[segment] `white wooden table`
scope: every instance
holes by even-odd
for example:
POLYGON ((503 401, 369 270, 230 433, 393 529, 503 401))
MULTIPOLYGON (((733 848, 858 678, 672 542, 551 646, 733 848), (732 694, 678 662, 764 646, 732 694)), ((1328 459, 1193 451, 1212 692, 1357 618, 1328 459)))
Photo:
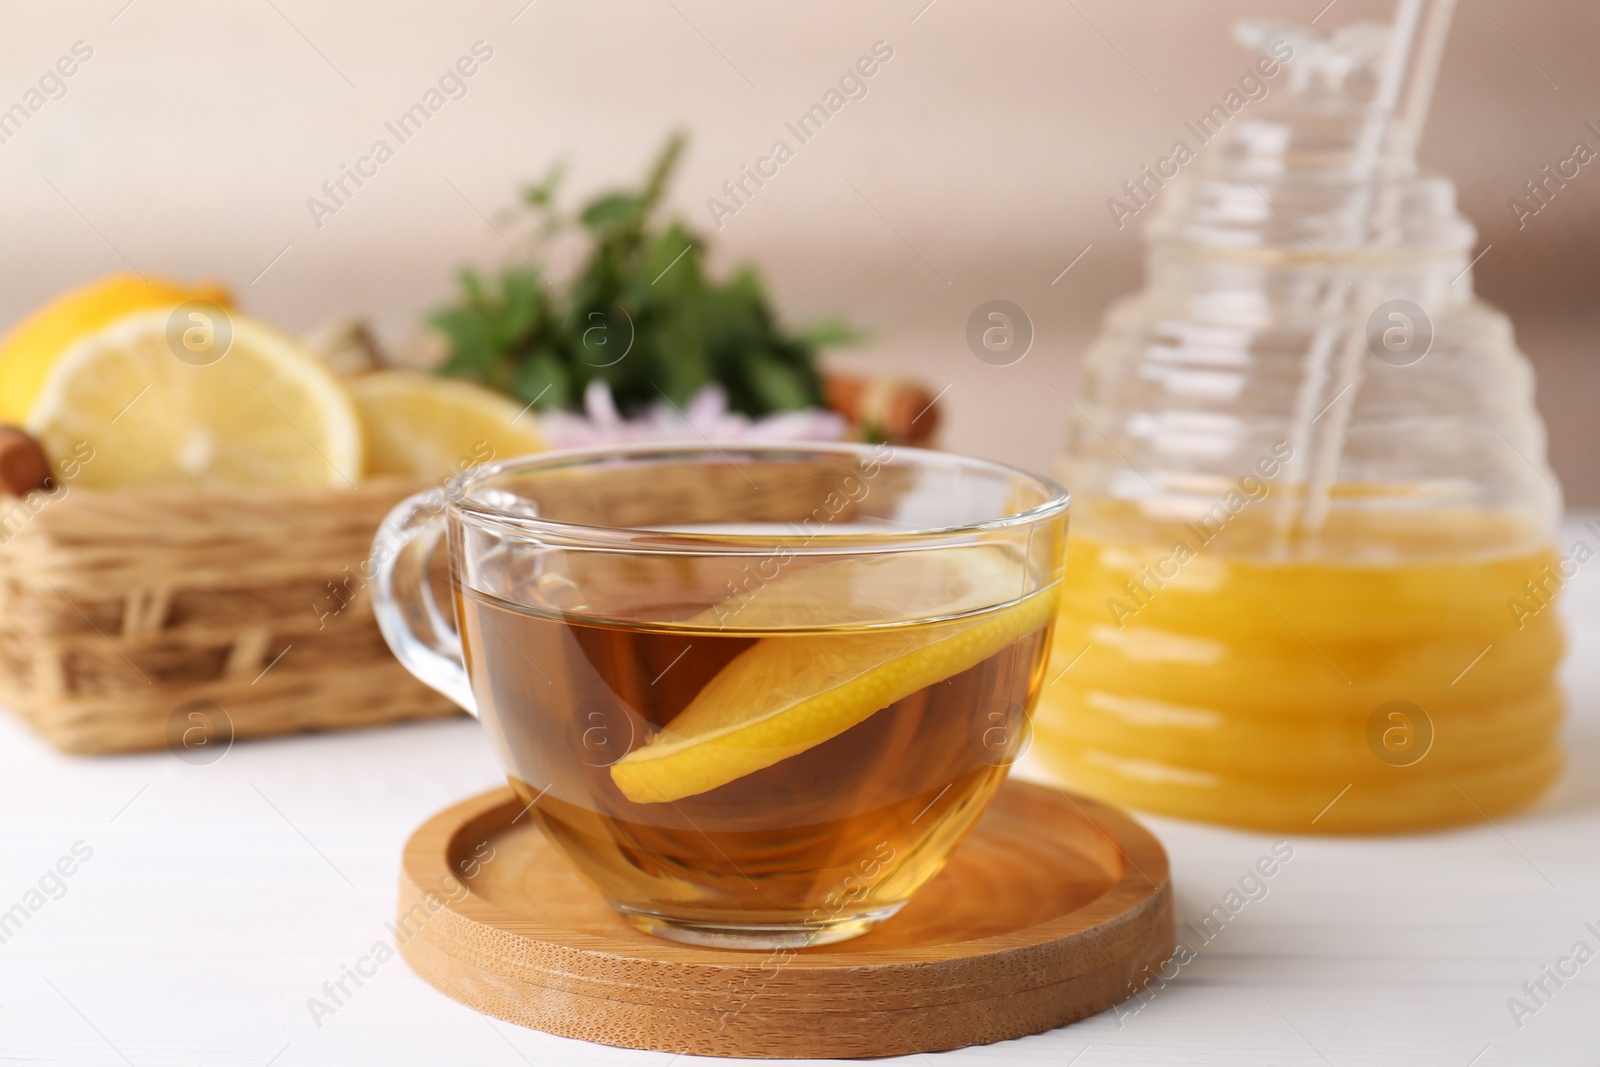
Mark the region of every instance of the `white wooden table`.
MULTIPOLYGON (((212 766, 191 766, 167 754, 88 760, 57 756, 12 718, 0 716, 0 912, 45 882, 42 907, 0 944, 0 1063, 289 1066, 318 1064, 663 1064, 673 1055, 632 1052, 559 1039, 483 1017, 435 992, 397 959, 387 962, 334 1014, 314 1023, 306 1001, 382 938, 394 908, 398 854, 409 832, 434 810, 503 780, 476 724, 468 720, 238 745, 212 766)), ((1573 706, 1567 737, 1570 767, 1554 794, 1529 815, 1452 832, 1385 839, 1293 838, 1294 858, 1270 881, 1268 896, 1247 906, 1136 1014, 1109 1013, 1028 1039, 922 1059, 961 1064, 1425 1064, 1458 1067, 1516 1064, 1600 1064, 1600 957, 1582 966, 1518 1026, 1506 1004, 1582 942, 1600 950, 1600 560, 1570 583, 1563 606, 1572 640, 1565 671, 1573 706)), ((1210 911, 1275 838, 1155 818, 1148 820, 1172 853, 1179 923, 1210 911)), ((1570 522, 1561 540, 1600 543, 1570 522)))

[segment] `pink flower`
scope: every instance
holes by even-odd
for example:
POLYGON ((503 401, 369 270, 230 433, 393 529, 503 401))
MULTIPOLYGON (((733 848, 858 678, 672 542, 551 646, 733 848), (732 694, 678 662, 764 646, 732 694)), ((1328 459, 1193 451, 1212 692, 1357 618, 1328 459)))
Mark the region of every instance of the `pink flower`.
POLYGON ((540 415, 540 430, 553 447, 563 448, 602 444, 666 440, 771 441, 834 441, 842 439, 849 428, 846 419, 834 412, 819 408, 784 412, 755 419, 728 410, 726 393, 720 385, 707 385, 691 395, 681 408, 664 399, 631 418, 621 417, 607 383, 594 379, 584 390, 584 414, 564 411, 550 412, 540 415))

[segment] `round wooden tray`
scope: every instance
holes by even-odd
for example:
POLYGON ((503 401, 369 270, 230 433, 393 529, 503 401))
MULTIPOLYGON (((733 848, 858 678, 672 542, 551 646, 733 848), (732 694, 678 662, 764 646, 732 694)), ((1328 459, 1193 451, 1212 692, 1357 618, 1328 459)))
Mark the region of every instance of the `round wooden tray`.
POLYGON ((702 1055, 756 1057, 866 1057, 942 1050, 1024 1036, 1100 1012, 1138 990, 1173 952, 1174 934, 1167 858, 1160 844, 1133 820, 1112 808, 1041 786, 1010 781, 944 870, 895 917, 858 939, 818 948, 775 953, 704 949, 659 939, 632 929, 589 889, 531 821, 509 788, 488 792, 442 811, 417 830, 405 847, 396 938, 408 963, 439 990, 476 1010, 552 1034, 625 1047, 702 1055))

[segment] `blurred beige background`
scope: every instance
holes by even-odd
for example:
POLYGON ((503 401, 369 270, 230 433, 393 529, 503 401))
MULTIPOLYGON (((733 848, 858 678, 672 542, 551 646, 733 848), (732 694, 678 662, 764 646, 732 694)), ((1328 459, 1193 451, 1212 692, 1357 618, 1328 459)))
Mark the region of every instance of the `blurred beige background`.
MULTIPOLYGON (((94 54, 0 149, 0 326, 62 288, 130 264, 147 273, 224 278, 246 308, 297 332, 351 314, 369 315, 392 343, 411 335, 423 311, 447 297, 458 264, 499 265, 511 252, 486 219, 511 203, 518 185, 564 157, 573 197, 636 176, 674 126, 694 138, 673 199, 696 227, 712 228, 705 203, 880 40, 894 50, 860 100, 852 101, 717 233, 717 261, 756 261, 791 320, 836 313, 870 329, 874 340, 840 362, 919 376, 944 393, 946 446, 1043 469, 1056 453, 1079 356, 1108 301, 1140 284, 1137 232, 1112 226, 1104 202, 1236 79, 1247 62, 1229 27, 1242 14, 1308 23, 1327 0, 815 1, 761 6, 721 0, 523 0, 450 4, 252 0, 223 6, 182 0, 99 0, 55 6, 8 4, 0 18, 0 109, 11 106, 80 39, 94 54), (968 352, 962 332, 974 306, 999 296, 1024 306, 1037 326, 1032 353, 1012 367, 985 366, 968 352), (401 145, 385 129, 480 40, 493 54, 419 133, 401 145), (397 150, 336 214, 315 221, 305 202, 383 137, 397 150)), ((1458 179, 1464 210, 1480 226, 1479 290, 1510 311, 1538 374, 1554 464, 1574 505, 1600 505, 1600 375, 1593 344, 1600 321, 1600 162, 1589 165, 1520 231, 1505 202, 1582 139, 1600 151, 1600 47, 1600 8, 1590 0, 1461 0, 1423 153, 1425 163, 1458 179)), ((1334 0, 1318 25, 1386 15, 1391 4, 1334 0)))

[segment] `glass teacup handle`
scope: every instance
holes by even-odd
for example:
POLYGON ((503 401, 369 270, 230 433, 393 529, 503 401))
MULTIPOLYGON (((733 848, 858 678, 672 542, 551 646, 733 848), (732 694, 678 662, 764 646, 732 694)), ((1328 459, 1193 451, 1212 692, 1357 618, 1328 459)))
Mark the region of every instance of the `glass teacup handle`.
POLYGON ((441 610, 428 577, 433 556, 442 545, 445 532, 445 494, 436 488, 410 496, 388 513, 375 538, 372 551, 372 600, 375 616, 385 640, 398 659, 415 676, 475 716, 477 711, 463 660, 461 640, 451 607, 441 610))

